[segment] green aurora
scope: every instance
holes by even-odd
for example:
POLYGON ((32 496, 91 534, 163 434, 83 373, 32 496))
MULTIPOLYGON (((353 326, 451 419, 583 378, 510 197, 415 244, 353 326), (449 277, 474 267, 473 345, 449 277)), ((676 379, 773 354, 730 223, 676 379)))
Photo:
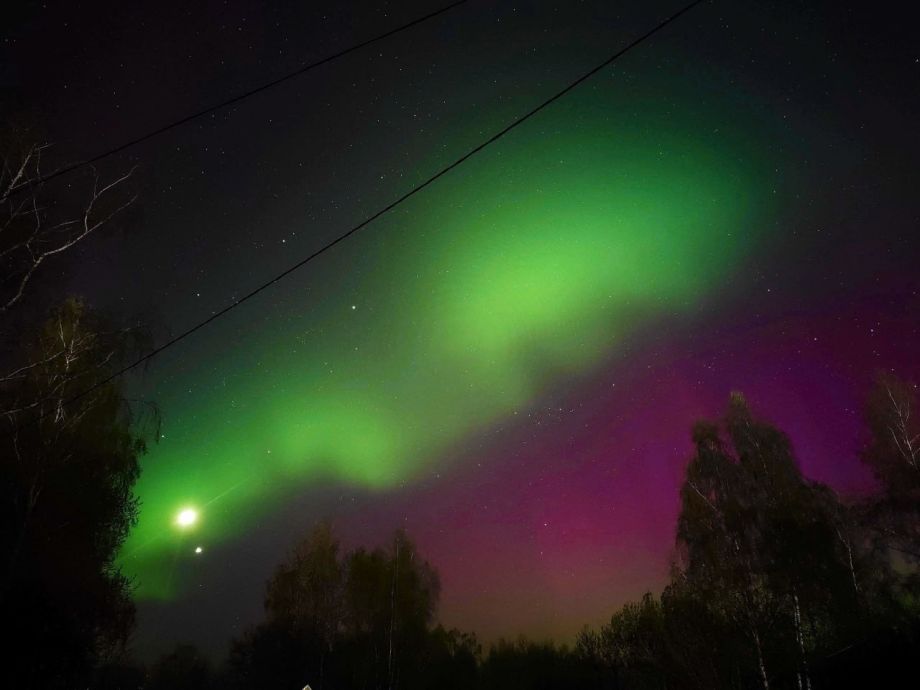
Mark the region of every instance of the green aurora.
POLYGON ((383 491, 410 482, 437 466, 439 455, 469 434, 495 427, 504 418, 524 411, 544 389, 572 374, 585 374, 611 356, 625 337, 654 318, 693 313, 726 280, 759 241, 754 219, 770 201, 766 181, 772 168, 762 143, 755 144, 726 124, 739 116, 729 108, 718 113, 647 102, 643 109, 623 108, 624 99, 594 88, 561 101, 324 259, 326 275, 339 276, 318 288, 299 277, 277 289, 287 295, 282 317, 266 316, 266 327, 240 328, 242 335, 223 347, 224 359, 184 369, 172 359, 161 364, 168 376, 155 395, 167 414, 163 440, 150 449, 137 490, 142 502, 140 518, 123 551, 120 564, 137 582, 139 598, 169 599, 182 590, 174 575, 174 559, 197 544, 214 545, 240 534, 292 492, 321 480, 383 491), (175 520, 184 507, 197 508, 200 519, 181 530, 175 520))

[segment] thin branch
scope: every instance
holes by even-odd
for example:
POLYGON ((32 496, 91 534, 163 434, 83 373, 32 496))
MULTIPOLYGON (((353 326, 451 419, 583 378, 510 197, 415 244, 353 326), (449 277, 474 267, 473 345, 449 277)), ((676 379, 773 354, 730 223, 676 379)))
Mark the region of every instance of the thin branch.
MULTIPOLYGON (((38 188, 31 196, 31 207, 27 212, 25 203, 9 204, 9 220, 4 224, 5 228, 28 216, 32 219, 31 227, 20 233, 14 233, 13 240, 8 246, 0 247, 0 258, 12 259, 19 252, 25 252, 25 256, 13 261, 13 265, 7 273, 7 280, 14 278, 15 282, 10 294, 0 304, 0 313, 7 311, 22 300, 27 287, 42 264, 49 258, 66 252, 95 232, 136 201, 135 195, 103 217, 97 219, 94 214, 98 202, 133 175, 137 167, 132 167, 129 171, 101 187, 98 174, 94 174, 92 192, 80 218, 60 221, 48 226, 44 226, 45 207, 38 205, 38 188), (80 229, 74 234, 61 235, 78 224, 80 229), (16 263, 22 264, 18 269, 16 263)), ((0 203, 7 203, 10 188, 19 185, 31 160, 38 166, 39 153, 42 148, 33 146, 24 157, 16 170, 8 173, 11 181, 3 187, 4 191, 0 195, 0 203)), ((4 168, 10 170, 5 161, 4 168)))

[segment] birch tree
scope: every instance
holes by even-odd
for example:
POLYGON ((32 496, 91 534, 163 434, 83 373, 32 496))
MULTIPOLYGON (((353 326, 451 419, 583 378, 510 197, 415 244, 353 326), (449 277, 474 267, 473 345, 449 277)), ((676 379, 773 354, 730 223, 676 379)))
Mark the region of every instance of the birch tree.
POLYGON ((868 438, 861 455, 862 460, 872 471, 879 483, 880 491, 871 504, 869 511, 870 523, 882 547, 915 568, 920 562, 920 410, 918 406, 916 387, 906 383, 889 374, 878 377, 865 409, 865 418, 868 431, 868 438))
POLYGON ((110 224, 115 217, 134 203, 136 196, 125 192, 125 183, 133 174, 133 169, 105 178, 94 169, 90 169, 89 181, 82 177, 72 185, 83 192, 75 191, 77 201, 63 202, 63 197, 72 195, 58 186, 56 197, 43 182, 43 162, 50 148, 50 144, 37 142, 19 143, 14 135, 7 134, 6 141, 0 141, 0 330, 4 315, 22 302, 28 290, 44 269, 110 224))
POLYGON ((85 684, 96 664, 122 647, 131 628, 134 613, 129 584, 115 564, 116 554, 136 516, 137 504, 132 492, 147 438, 141 418, 156 420, 155 408, 127 399, 122 382, 107 378, 148 344, 142 327, 115 325, 80 300, 53 296, 50 267, 62 268, 74 250, 107 225, 135 200, 123 188, 132 171, 106 179, 92 171, 87 186, 84 179, 49 189, 42 181, 42 166, 50 147, 40 143, 20 145, 9 136, 0 142, 0 504, 3 518, 0 527, 0 614, 17 625, 7 649, 9 662, 0 669, 0 684, 9 687, 71 688, 85 684))
POLYGON ((53 313, 39 333, 26 339, 24 361, 4 383, 0 449, 0 501, 2 507, 0 609, 5 620, 16 620, 16 633, 6 647, 10 654, 0 673, 10 674, 8 687, 78 687, 96 663, 117 650, 126 639, 134 620, 129 583, 115 564, 116 554, 136 516, 137 506, 132 490, 139 473, 138 460, 145 450, 145 435, 139 432, 135 408, 126 399, 119 381, 103 381, 131 349, 131 335, 123 329, 111 328, 76 299, 67 301, 53 313), (68 405, 75 395, 93 387, 95 391, 68 405))
POLYGON ((722 425, 699 424, 694 433, 696 452, 687 468, 678 527, 678 541, 682 557, 681 575, 691 589, 717 609, 713 614, 726 620, 749 642, 757 683, 765 690, 771 687, 771 678, 795 677, 796 688, 811 690, 810 660, 855 636, 861 614, 860 580, 867 583, 873 575, 855 539, 851 513, 829 488, 803 477, 788 437, 777 428, 754 417, 741 395, 734 395, 722 425))

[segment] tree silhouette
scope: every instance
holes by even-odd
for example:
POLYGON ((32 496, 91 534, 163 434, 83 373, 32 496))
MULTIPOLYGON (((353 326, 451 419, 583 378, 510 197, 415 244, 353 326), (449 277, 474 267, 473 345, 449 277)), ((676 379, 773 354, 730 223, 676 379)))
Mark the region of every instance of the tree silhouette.
POLYGON ((913 565, 920 564, 920 414, 917 407, 916 388, 889 374, 879 376, 865 407, 865 417, 869 435, 860 457, 872 471, 882 488, 870 507, 870 519, 879 541, 887 549, 893 551, 913 565))
POLYGON ((468 668, 474 642, 457 632, 431 628, 437 605, 439 586, 437 573, 419 556, 413 542, 402 532, 395 533, 389 549, 357 550, 340 557, 338 544, 328 524, 321 524, 292 550, 285 562, 278 567, 267 585, 265 602, 266 620, 233 644, 230 660, 231 673, 241 687, 301 687, 308 683, 316 690, 328 687, 399 688, 419 687, 432 674, 431 665, 436 662, 468 668))
POLYGON ((419 672, 418 651, 424 648, 429 626, 436 611, 440 588, 439 576, 418 554, 414 545, 403 531, 397 531, 387 552, 381 549, 370 552, 360 548, 348 556, 344 623, 352 652, 365 657, 369 663, 353 667, 355 674, 364 674, 362 681, 374 687, 389 688, 413 685, 413 676, 419 672))
POLYGON ((144 437, 137 432, 137 422, 118 382, 109 382, 72 404, 66 404, 74 395, 102 381, 140 342, 135 330, 114 328, 80 301, 69 300, 56 310, 37 335, 25 341, 19 364, 0 386, 0 405, 4 410, 3 439, 0 443, 0 500, 2 507, 2 614, 5 621, 16 621, 15 634, 7 639, 8 662, 0 670, 12 683, 8 687, 75 687, 86 680, 92 666, 123 643, 132 625, 134 613, 129 584, 113 563, 116 553, 136 517, 137 503, 131 491, 139 473, 138 459, 145 449, 144 437))
POLYGON ((732 395, 727 415, 717 423, 699 421, 693 431, 695 452, 687 467, 677 528, 678 557, 670 583, 658 601, 650 594, 637 604, 627 604, 597 633, 583 633, 579 643, 591 657, 602 661, 625 687, 641 688, 779 687, 814 688, 814 669, 827 678, 827 659, 890 631, 898 620, 898 605, 890 590, 890 569, 867 544, 853 507, 844 504, 830 488, 802 476, 788 437, 773 426, 755 418, 741 395, 732 395))
POLYGON ((741 396, 734 395, 722 425, 727 441, 714 424, 699 424, 693 433, 697 451, 687 470, 677 537, 682 555, 682 574, 692 591, 700 591, 704 600, 714 602, 717 616, 728 622, 749 644, 760 686, 770 688, 770 676, 795 676, 802 687, 810 687, 809 662, 820 650, 828 651, 853 632, 854 622, 860 620, 859 580, 868 581, 872 575, 846 535, 851 532, 852 517, 829 488, 802 477, 787 436, 773 426, 755 419, 741 396))
POLYGON ((162 655, 150 669, 148 680, 144 686, 146 690, 207 690, 212 686, 213 674, 210 664, 201 655, 196 647, 189 645, 179 644, 170 653, 162 655))
POLYGON ((603 681, 597 676, 595 667, 584 655, 584 649, 574 651, 564 646, 557 646, 550 642, 536 642, 522 637, 515 641, 500 640, 490 647, 488 654, 481 664, 479 686, 484 690, 554 690, 559 687, 575 690, 604 687, 603 681))

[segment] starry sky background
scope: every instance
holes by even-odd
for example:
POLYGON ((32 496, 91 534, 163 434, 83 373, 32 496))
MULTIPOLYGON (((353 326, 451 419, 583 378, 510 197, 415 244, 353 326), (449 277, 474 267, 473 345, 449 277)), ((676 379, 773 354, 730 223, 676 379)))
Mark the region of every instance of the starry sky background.
MULTIPOLYGON (((360 235, 161 357, 132 385, 132 395, 157 400, 164 413, 163 437, 144 460, 141 521, 126 545, 121 564, 137 579, 140 620, 134 646, 143 657, 188 640, 219 656, 230 638, 259 616, 263 582, 289 546, 318 519, 331 518, 346 546, 382 543, 395 527, 405 527, 442 576, 441 621, 493 638, 521 633, 563 639, 666 580, 691 423, 720 413, 731 390, 742 390, 756 409, 790 433, 805 473, 850 494, 866 490, 870 480, 857 461, 860 401, 879 368, 920 379, 917 354, 920 201, 917 191, 919 53, 899 12, 822 3, 717 3, 704 5, 360 235), (201 523, 182 533, 171 523, 186 504, 200 508, 201 523)), ((675 10, 673 2, 473 3, 113 158, 101 170, 118 171, 137 163, 138 205, 115 230, 86 244, 61 281, 105 309, 153 315, 159 338, 183 331, 389 202, 675 10)), ((23 3, 0 32, 3 112, 37 124, 65 160, 82 158, 431 10, 432 2, 260 4, 205 2, 186 5, 23 3)))

